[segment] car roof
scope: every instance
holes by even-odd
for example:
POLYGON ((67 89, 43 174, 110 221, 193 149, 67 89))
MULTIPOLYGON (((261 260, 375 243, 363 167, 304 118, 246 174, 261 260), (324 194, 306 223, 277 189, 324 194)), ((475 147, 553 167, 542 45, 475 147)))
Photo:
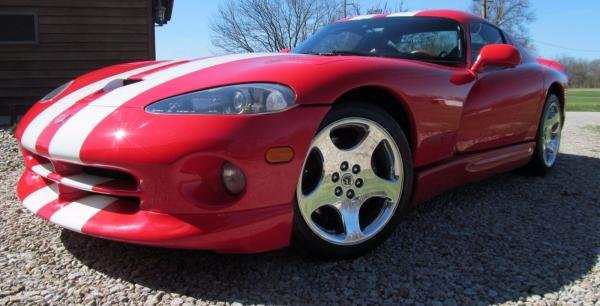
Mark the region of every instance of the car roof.
POLYGON ((350 21, 377 18, 400 17, 425 16, 426 17, 441 17, 451 19, 456 21, 462 24, 466 24, 472 21, 486 21, 480 17, 467 12, 456 10, 438 9, 440 10, 429 10, 406 12, 376 14, 362 15, 344 18, 337 21, 338 22, 350 21))

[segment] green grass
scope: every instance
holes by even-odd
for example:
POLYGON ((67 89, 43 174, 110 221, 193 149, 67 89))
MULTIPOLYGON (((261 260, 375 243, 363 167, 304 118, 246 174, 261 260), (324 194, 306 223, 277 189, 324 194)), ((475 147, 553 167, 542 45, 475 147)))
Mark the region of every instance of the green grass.
POLYGON ((592 89, 581 89, 578 88, 574 89, 568 89, 566 96, 566 111, 591 112, 600 112, 600 89, 596 88, 592 89))

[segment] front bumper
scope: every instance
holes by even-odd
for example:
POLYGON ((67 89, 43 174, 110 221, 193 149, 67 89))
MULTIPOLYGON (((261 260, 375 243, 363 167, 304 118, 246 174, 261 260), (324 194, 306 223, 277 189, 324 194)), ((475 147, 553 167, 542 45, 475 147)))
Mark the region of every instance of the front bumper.
POLYGON ((225 252, 245 253, 266 251, 287 246, 290 240, 295 190, 306 152, 321 120, 329 108, 317 106, 295 108, 281 113, 246 117, 210 117, 151 115, 137 109, 119 109, 89 135, 80 152, 81 162, 77 163, 64 156, 53 156, 43 150, 33 152, 32 148, 23 148, 26 168, 18 184, 18 195, 25 207, 39 216, 63 227, 86 234, 114 240, 161 247, 203 249, 225 252), (246 190, 239 196, 228 195, 222 187, 220 169, 224 161, 232 162, 244 171, 247 181, 246 190), (290 146, 295 153, 294 159, 289 163, 273 165, 266 162, 264 157, 267 149, 278 146, 290 146), (91 174, 83 168, 90 168, 130 174, 132 179, 91 174))

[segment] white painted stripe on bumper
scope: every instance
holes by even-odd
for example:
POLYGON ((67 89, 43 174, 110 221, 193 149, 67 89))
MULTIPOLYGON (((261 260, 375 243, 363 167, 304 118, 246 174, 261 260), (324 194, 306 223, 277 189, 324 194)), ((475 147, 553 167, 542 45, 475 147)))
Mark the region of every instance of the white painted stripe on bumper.
MULTIPOLYGON (((93 191, 93 186, 104 183, 113 180, 110 178, 102 177, 91 175, 84 173, 78 174, 61 178, 60 183, 66 186, 75 188, 86 191, 93 191)), ((41 164, 32 167, 32 171, 37 174, 41 176, 46 178, 50 178, 50 174, 54 171, 51 164, 41 164)))
POLYGON ((67 95, 58 101, 55 102, 35 117, 26 127, 21 139, 21 144, 27 149, 33 152, 36 152, 36 143, 40 135, 47 126, 60 114, 74 104, 82 99, 103 88, 110 82, 116 79, 125 79, 131 76, 155 69, 173 63, 171 62, 163 62, 135 69, 103 79, 81 88, 67 95))
POLYGON ((269 54, 252 53, 248 54, 241 54, 227 55, 203 59, 183 64, 146 76, 143 81, 126 86, 118 88, 106 94, 94 101, 66 121, 57 131, 50 143, 49 150, 50 155, 55 158, 81 163, 80 154, 81 149, 85 140, 96 126, 117 108, 145 91, 182 76, 208 68, 219 65, 241 60, 260 57, 277 55, 282 56, 287 54, 281 53, 269 54))
POLYGON ((29 210, 34 213, 36 213, 44 206, 53 201, 57 200, 59 195, 58 192, 58 184, 52 184, 50 185, 35 191, 27 196, 23 201, 23 205, 29 210))
POLYGON ((49 218, 51 222, 69 229, 79 232, 81 232, 83 227, 92 217, 112 203, 116 201, 117 199, 113 197, 98 195, 93 195, 82 198, 67 205, 56 212, 49 218))
POLYGON ((45 164, 42 164, 36 165, 31 168, 33 172, 43 177, 48 178, 49 176, 53 171, 52 165, 49 163, 45 164))
POLYGON ((61 180, 61 184, 82 190, 91 191, 95 185, 101 184, 113 180, 110 178, 100 177, 87 174, 79 174, 62 178, 61 180))

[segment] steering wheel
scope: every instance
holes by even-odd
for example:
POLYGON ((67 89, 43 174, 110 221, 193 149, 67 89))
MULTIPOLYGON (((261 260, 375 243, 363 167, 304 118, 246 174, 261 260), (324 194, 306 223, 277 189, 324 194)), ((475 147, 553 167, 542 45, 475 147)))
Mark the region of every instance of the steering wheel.
POLYGON ((429 57, 434 57, 434 55, 430 50, 420 49, 418 50, 414 50, 410 52, 411 54, 416 55, 425 55, 429 57))
POLYGON ((445 51, 443 51, 439 53, 438 57, 440 58, 444 58, 449 54, 445 51))

